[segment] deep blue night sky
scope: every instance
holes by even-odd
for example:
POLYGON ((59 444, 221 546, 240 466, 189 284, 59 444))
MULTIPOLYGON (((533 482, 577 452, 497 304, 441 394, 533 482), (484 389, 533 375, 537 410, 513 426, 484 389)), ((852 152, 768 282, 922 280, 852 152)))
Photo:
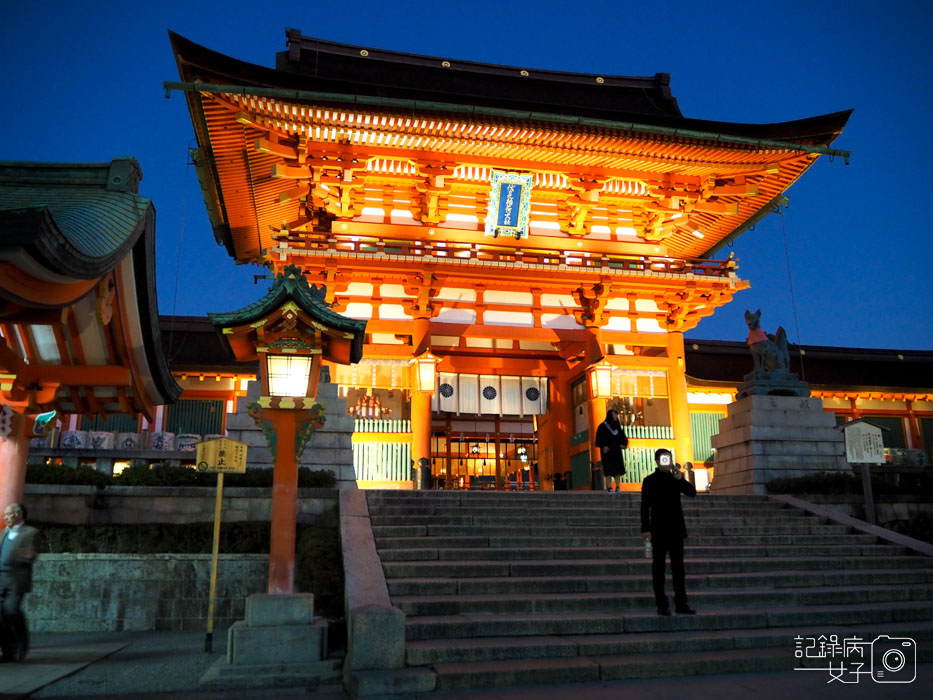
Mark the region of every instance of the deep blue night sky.
POLYGON ((769 331, 782 324, 793 343, 933 350, 930 221, 926 216, 933 185, 933 144, 926 121, 933 109, 928 70, 932 63, 933 4, 914 2, 670 2, 664 3, 517 1, 307 3, 273 10, 270 3, 222 2, 45 2, 7 4, 0 29, 3 96, 0 158, 9 160, 104 161, 116 156, 135 155, 144 171, 141 193, 153 200, 157 210, 157 270, 160 313, 193 315, 237 309, 263 294, 267 283, 252 285, 258 266, 236 267, 213 239, 194 172, 186 163, 193 132, 183 96, 178 93, 165 100, 162 81, 179 79, 167 36, 167 29, 235 58, 270 66, 285 44, 284 29, 291 26, 310 36, 365 46, 523 67, 622 75, 672 74, 672 89, 685 116, 722 121, 771 122, 796 119, 852 108, 856 111, 835 147, 853 151, 850 166, 823 158, 789 191, 790 205, 783 216, 771 215, 734 244, 741 275, 753 285, 688 335, 695 338, 744 340, 743 310, 763 308, 762 325, 769 331), (799 322, 798 337, 788 277, 788 258, 799 322))

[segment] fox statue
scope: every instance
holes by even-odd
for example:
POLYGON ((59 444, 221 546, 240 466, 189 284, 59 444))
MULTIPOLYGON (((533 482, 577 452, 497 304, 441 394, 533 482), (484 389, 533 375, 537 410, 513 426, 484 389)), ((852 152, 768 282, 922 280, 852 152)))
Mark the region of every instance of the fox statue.
POLYGON ((777 332, 773 335, 765 333, 760 327, 760 319, 761 311, 759 308, 755 313, 745 310, 745 319, 749 329, 748 343, 754 360, 754 369, 756 376, 762 377, 775 370, 789 371, 789 352, 786 333, 782 327, 778 327, 777 332))

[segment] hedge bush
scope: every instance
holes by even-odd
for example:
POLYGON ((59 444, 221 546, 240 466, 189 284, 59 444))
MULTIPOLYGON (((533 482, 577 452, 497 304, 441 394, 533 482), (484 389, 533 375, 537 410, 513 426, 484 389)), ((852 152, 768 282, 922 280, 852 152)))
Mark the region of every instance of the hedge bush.
MULTIPOLYGON (((767 484, 767 492, 773 494, 819 494, 824 495, 859 494, 863 492, 861 479, 853 473, 843 472, 825 472, 803 477, 775 479, 767 484)), ((933 474, 928 471, 922 473, 872 474, 872 492, 877 495, 912 495, 933 494, 933 474)))
POLYGON ((900 520, 884 523, 884 527, 891 529, 913 538, 929 543, 933 544, 933 516, 926 513, 922 513, 905 520, 900 520))
MULTIPOLYGON (((190 467, 161 465, 128 467, 118 475, 113 477, 85 465, 72 468, 59 465, 31 464, 27 468, 26 483, 73 485, 92 485, 102 488, 110 485, 119 486, 215 486, 217 481, 216 473, 200 472, 190 467)), ((225 474, 224 485, 231 487, 272 487, 273 469, 248 469, 244 474, 225 474)), ((298 471, 298 488, 335 488, 336 476, 331 470, 315 471, 302 466, 298 471)))

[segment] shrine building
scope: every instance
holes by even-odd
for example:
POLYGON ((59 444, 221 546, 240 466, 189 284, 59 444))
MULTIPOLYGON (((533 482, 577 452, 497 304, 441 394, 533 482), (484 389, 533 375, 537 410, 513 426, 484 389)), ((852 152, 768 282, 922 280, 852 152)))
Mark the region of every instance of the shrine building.
MULTIPOLYGON (((432 460, 433 475, 446 487, 502 487, 512 482, 548 489, 570 471, 575 488, 589 479, 593 433, 609 406, 619 409, 630 438, 627 479, 635 487, 653 466, 652 454, 657 447, 669 447, 680 462, 706 458, 694 450, 694 435, 708 435, 722 411, 722 386, 687 387, 684 334, 748 286, 724 246, 774 209, 786 191, 822 155, 849 155, 830 147, 846 125, 849 111, 775 124, 743 124, 684 118, 663 72, 647 78, 566 73, 398 53, 321 41, 291 30, 273 69, 240 61, 170 34, 181 80, 165 87, 185 93, 198 144, 192 153, 215 238, 237 263, 255 263, 277 274, 294 265, 325 292, 333 311, 367 323, 363 359, 353 366, 331 366, 330 375, 358 420, 354 443, 405 442, 411 461, 432 460)), ((366 459, 356 469, 361 486, 402 480, 379 471, 378 460, 366 459)))

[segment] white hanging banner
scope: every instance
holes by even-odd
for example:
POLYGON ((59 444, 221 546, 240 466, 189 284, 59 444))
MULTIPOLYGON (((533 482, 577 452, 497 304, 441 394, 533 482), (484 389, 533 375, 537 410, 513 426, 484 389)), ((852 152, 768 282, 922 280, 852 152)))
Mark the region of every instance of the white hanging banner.
POLYGON ((522 414, 527 415, 541 415, 545 413, 545 405, 546 405, 541 387, 542 382, 546 387, 546 379, 534 377, 521 377, 521 390, 522 414))
POLYGON ((458 376, 454 373, 438 373, 438 386, 435 393, 438 398, 438 406, 440 411, 457 413, 459 405, 458 376))
POLYGON ((522 404, 521 377, 515 376, 500 376, 501 398, 501 410, 503 415, 523 415, 522 404))
POLYGON ((487 414, 501 414, 501 391, 499 377, 494 375, 480 375, 480 380, 479 384, 480 390, 480 413, 487 414))
POLYGON ((480 412, 480 407, 478 383, 478 376, 474 374, 459 374, 459 412, 465 414, 475 414, 480 412))

